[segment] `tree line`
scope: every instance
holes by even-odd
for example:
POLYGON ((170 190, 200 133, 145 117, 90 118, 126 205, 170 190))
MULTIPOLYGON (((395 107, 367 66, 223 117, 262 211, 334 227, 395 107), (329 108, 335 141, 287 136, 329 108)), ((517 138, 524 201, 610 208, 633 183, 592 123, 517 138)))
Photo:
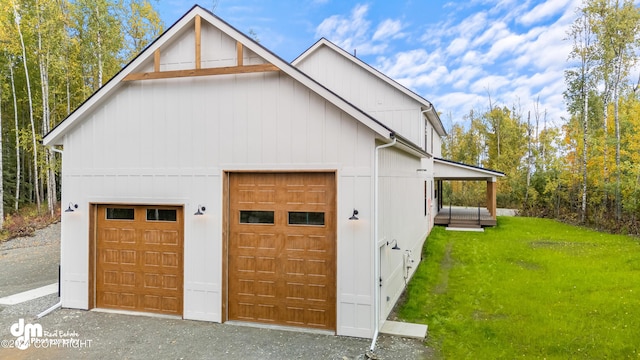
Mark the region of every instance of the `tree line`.
MULTIPOLYGON (((573 45, 565 75, 566 87, 565 96, 569 119, 562 119, 562 126, 552 126, 538 100, 526 111, 518 104, 503 106, 489 102, 486 111, 470 111, 463 121, 453 124, 443 142, 443 157, 504 172, 506 176, 498 182, 498 206, 518 208, 523 214, 556 218, 622 232, 640 234, 640 111, 638 62, 640 39, 640 12, 631 0, 584 0, 566 37, 573 45)), ((58 207, 59 191, 60 158, 55 149, 40 146, 41 138, 59 123, 160 34, 164 25, 150 0, 0 0, 0 170, 0 205, 0 219, 4 219, 4 211, 13 212, 33 203, 37 209, 46 208, 51 214, 58 207)), ((469 182, 453 182, 445 192, 446 201, 473 206, 484 203, 485 184, 469 182)))
POLYGON ((43 147, 40 142, 44 136, 116 73, 162 31, 164 26, 153 4, 147 0, 0 0, 0 130, 1 136, 0 181, 3 185, 0 194, 0 219, 4 219, 4 211, 13 212, 28 204, 35 204, 38 211, 45 206, 52 215, 59 199, 60 158, 55 149, 43 147))
MULTIPOLYGON (((577 16, 567 35, 567 40, 573 43, 565 75, 566 89, 564 93, 569 119, 562 119, 562 127, 550 127, 546 114, 537 101, 531 110, 524 112, 519 106, 501 107, 490 103, 487 110, 478 114, 470 112, 464 124, 453 125, 448 136, 444 139, 443 156, 456 160, 503 171, 507 176, 498 183, 498 206, 519 208, 523 214, 557 218, 622 233, 640 234, 640 76, 638 68, 640 37, 640 11, 631 0, 585 0, 576 11, 577 16)), ((477 205, 485 194, 479 185, 453 183, 448 189, 448 200, 468 205, 477 205)))

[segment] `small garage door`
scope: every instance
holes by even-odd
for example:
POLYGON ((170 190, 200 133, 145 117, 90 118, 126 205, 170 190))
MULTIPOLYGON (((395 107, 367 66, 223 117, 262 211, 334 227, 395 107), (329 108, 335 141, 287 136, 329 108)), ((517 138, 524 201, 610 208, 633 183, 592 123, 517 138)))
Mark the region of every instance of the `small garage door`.
POLYGON ((96 252, 96 307, 105 308, 149 312, 182 316, 183 306, 183 217, 182 208, 178 207, 102 205, 97 206, 96 252))
POLYGON ((335 296, 336 292, 336 227, 335 222, 336 196, 335 175, 331 173, 233 173, 229 179, 229 225, 230 229, 228 251, 228 316, 230 320, 236 320, 331 330, 335 330, 336 316, 335 296))

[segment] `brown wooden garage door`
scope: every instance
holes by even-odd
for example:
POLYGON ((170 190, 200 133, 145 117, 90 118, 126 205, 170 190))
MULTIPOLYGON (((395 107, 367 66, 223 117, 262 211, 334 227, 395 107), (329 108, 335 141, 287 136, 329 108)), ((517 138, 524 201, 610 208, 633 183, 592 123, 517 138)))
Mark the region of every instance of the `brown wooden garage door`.
POLYGON ((182 315, 183 309, 183 217, 182 208, 176 207, 103 205, 97 207, 96 258, 96 307, 177 315, 182 315))
POLYGON ((335 222, 336 196, 335 175, 331 173, 232 173, 229 180, 229 223, 230 231, 228 251, 229 272, 228 277, 228 315, 230 320, 236 320, 331 330, 335 330, 336 316, 335 296, 336 292, 336 227, 335 222))

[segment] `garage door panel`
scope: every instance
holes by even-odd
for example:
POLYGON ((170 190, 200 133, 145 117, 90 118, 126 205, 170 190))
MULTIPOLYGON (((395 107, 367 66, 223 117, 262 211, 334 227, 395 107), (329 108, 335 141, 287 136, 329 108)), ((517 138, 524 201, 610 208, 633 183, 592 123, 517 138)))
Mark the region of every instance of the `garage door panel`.
POLYGON ((165 230, 155 229, 153 230, 144 230, 143 235, 143 240, 145 245, 167 245, 178 246, 180 243, 180 233, 175 230, 165 230))
POLYGON ((256 271, 256 260, 255 256, 251 255, 240 255, 235 258, 234 261, 230 262, 231 268, 237 273, 246 273, 239 275, 241 279, 247 276, 253 276, 256 271))
POLYGON ((276 281, 270 280, 260 280, 255 283, 256 287, 255 288, 255 295, 264 298, 270 298, 275 299, 277 296, 277 291, 276 287, 277 287, 276 281))
POLYGON ((229 217, 230 228, 228 257, 229 269, 228 307, 230 319, 335 330, 335 175, 330 173, 290 174, 240 174, 230 174, 229 217), (258 195, 247 196, 251 192, 257 192, 261 188, 275 194, 275 203, 254 201, 258 195))
POLYGON ((183 278, 182 217, 182 208, 135 206, 123 208, 119 206, 100 205, 97 212, 96 267, 96 307, 153 312, 176 315, 182 315, 183 278), (109 219, 109 216, 129 217, 129 220, 109 219), (157 219, 168 219, 171 221, 161 221, 157 219))
POLYGON ((100 230, 100 235, 105 243, 115 244, 120 243, 131 244, 136 242, 136 230, 127 228, 105 228, 100 230))
POLYGON ((252 253, 259 249, 261 251, 276 251, 278 242, 275 234, 271 233, 245 232, 237 233, 236 241, 236 245, 239 250, 246 250, 252 253))
POLYGON ((180 264, 180 254, 173 252, 163 252, 161 257, 162 261, 161 266, 164 268, 170 267, 171 268, 178 268, 180 264))
POLYGON ((263 276, 275 275, 277 266, 277 260, 275 256, 260 256, 256 257, 255 266, 255 271, 259 274, 263 276))

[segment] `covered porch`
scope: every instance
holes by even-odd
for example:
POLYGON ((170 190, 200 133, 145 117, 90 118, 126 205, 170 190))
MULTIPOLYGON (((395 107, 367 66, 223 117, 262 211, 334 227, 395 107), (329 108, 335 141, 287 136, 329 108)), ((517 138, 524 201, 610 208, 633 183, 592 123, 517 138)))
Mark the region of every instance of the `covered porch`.
POLYGON ((497 200, 496 202, 497 182, 497 177, 504 177, 504 173, 492 170, 456 162, 439 158, 434 158, 434 178, 436 182, 437 200, 437 213, 434 223, 437 225, 442 225, 454 227, 476 227, 495 226, 497 223, 496 218, 497 200), (443 205, 443 181, 486 181, 486 201, 485 206, 471 207, 452 206, 451 204, 443 205))
POLYGON ((456 227, 479 227, 494 226, 497 224, 495 216, 492 216, 488 209, 484 207, 473 208, 473 207, 447 206, 439 209, 434 221, 434 225, 442 225, 456 227))

